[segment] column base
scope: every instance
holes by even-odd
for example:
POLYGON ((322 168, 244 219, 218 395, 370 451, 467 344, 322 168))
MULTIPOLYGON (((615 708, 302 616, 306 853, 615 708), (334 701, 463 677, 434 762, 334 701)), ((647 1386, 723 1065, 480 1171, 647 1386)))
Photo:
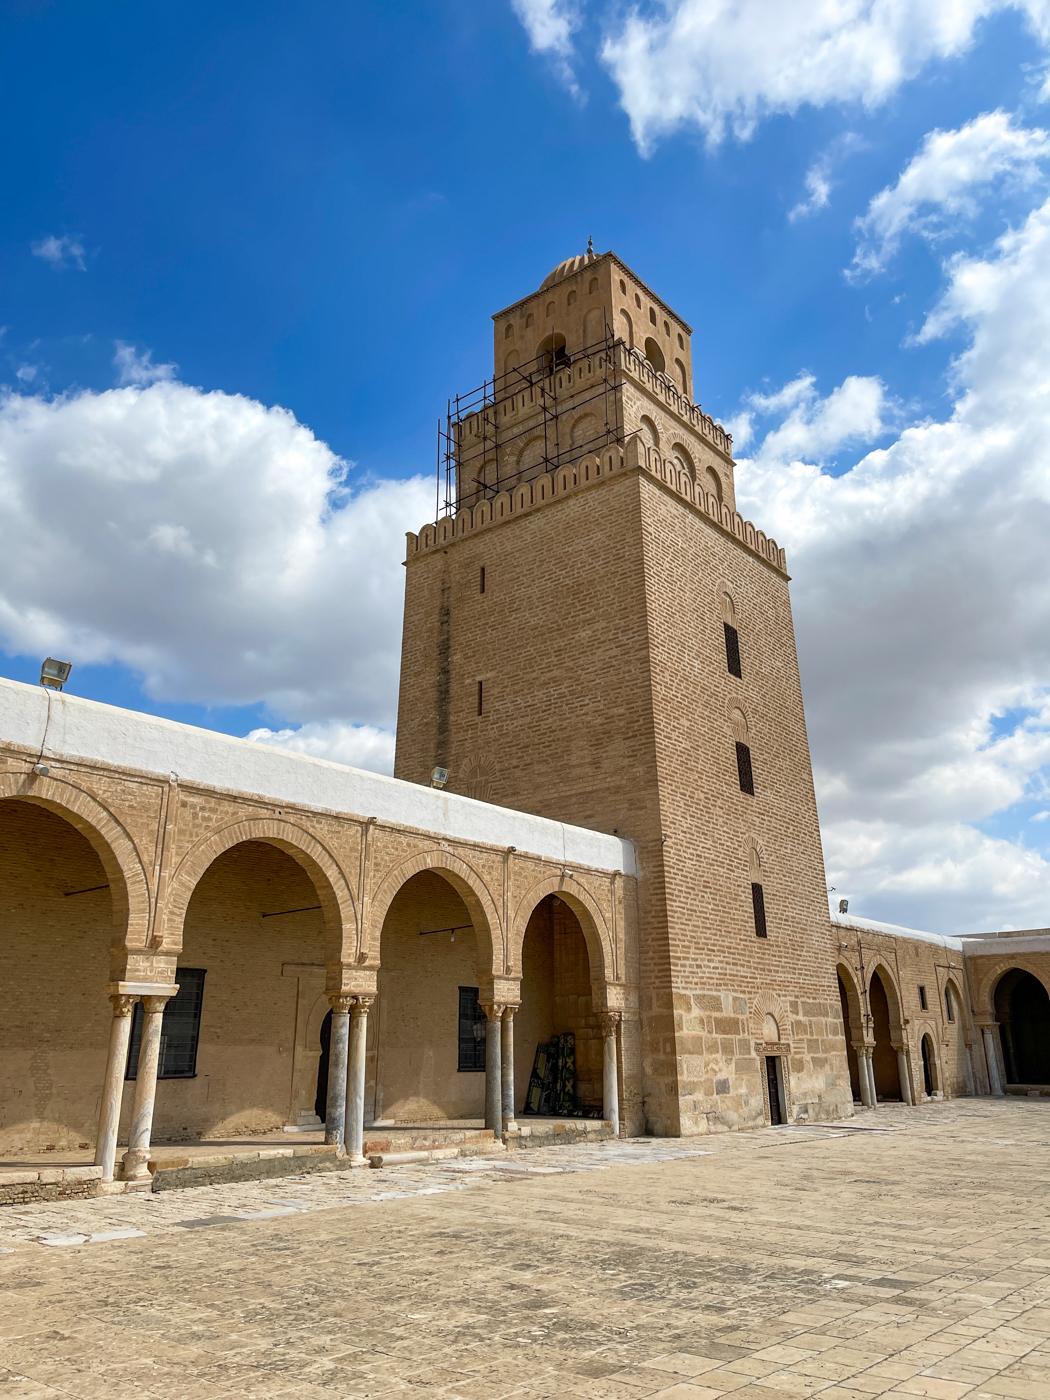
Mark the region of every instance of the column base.
POLYGON ((128 1149, 122 1158, 123 1176, 125 1183, 146 1182, 151 1186, 152 1178, 149 1171, 150 1149, 128 1149))
POLYGON ((348 1163, 351 1170, 371 1168, 371 1162, 369 1158, 362 1156, 347 1156, 348 1163))

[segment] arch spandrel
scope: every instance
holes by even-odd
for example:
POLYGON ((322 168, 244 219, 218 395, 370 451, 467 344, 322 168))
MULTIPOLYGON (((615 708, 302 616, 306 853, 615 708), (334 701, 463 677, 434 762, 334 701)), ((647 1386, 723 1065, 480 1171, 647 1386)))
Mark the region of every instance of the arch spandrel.
POLYGON ((621 982, 618 953, 605 916, 594 897, 581 881, 569 880, 559 874, 553 874, 534 883, 518 900, 510 920, 510 967, 520 973, 525 933, 532 914, 541 901, 549 895, 556 895, 564 901, 577 917, 583 932, 591 965, 592 982, 607 985, 621 982))
POLYGON ((164 953, 177 953, 181 950, 183 925, 190 900, 204 874, 218 857, 244 842, 260 842, 281 849, 301 866, 314 884, 321 907, 325 930, 325 962, 330 965, 357 961, 358 949, 358 919, 355 899, 338 860, 317 837, 289 819, 245 819, 225 826, 200 839, 181 857, 170 878, 158 921, 158 940, 164 953))
POLYGON ((119 818, 90 793, 64 776, 28 776, 23 772, 0 773, 0 800, 21 801, 42 807, 66 821, 86 839, 100 859, 109 882, 113 914, 113 932, 111 947, 114 959, 113 976, 118 979, 122 974, 123 955, 128 951, 145 949, 149 936, 152 906, 152 892, 144 864, 134 840, 119 818))
POLYGON ((429 872, 443 876, 463 899, 474 927, 478 952, 478 970, 492 976, 503 976, 506 962, 506 942, 496 902, 482 876, 468 862, 442 848, 430 848, 401 861, 383 875, 368 902, 367 925, 359 959, 365 965, 378 967, 380 962, 380 945, 383 926, 393 900, 402 887, 417 874, 429 872))

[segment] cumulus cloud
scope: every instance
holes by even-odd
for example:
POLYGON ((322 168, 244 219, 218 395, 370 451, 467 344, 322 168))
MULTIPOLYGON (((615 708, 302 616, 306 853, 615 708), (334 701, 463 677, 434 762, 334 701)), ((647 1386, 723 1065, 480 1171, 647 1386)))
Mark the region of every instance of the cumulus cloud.
POLYGON ((123 341, 117 341, 114 364, 118 371, 118 384, 123 385, 134 385, 145 386, 158 381, 174 379, 178 366, 172 363, 153 365, 152 360, 152 351, 146 350, 141 356, 137 353, 135 347, 123 341))
POLYGON ((60 237, 48 235, 30 246, 32 254, 51 264, 56 269, 75 267, 82 271, 86 270, 84 259, 85 250, 80 241, 67 235, 60 237))
POLYGON ((392 730, 334 720, 309 722, 296 728, 287 728, 276 731, 266 728, 255 729, 247 735, 248 739, 269 746, 273 746, 388 775, 393 773, 395 738, 392 730))
POLYGON ((280 731, 268 740, 314 752, 326 734, 334 752, 381 758, 382 741, 354 724, 390 729, 394 722, 403 590, 403 533, 433 516, 432 484, 417 478, 347 487, 347 465, 288 412, 239 396, 201 391, 167 378, 153 383, 49 399, 13 393, 0 401, 0 646, 13 653, 61 655, 76 662, 120 662, 143 674, 146 692, 155 699, 230 705, 264 702, 287 723, 306 726, 297 739, 280 731))
POLYGON ((581 24, 579 9, 571 0, 512 0, 512 6, 528 35, 532 51, 544 55, 553 62, 555 69, 574 95, 579 96, 579 90, 570 61, 573 54, 573 36, 581 24))
POLYGON ((1045 42, 1050 34, 1047 0, 850 0, 846 3, 814 4, 812 0, 670 0, 653 10, 611 9, 601 54, 616 83, 638 147, 648 152, 660 137, 687 126, 697 127, 714 146, 729 132, 746 139, 763 117, 797 111, 801 106, 857 103, 874 110, 933 60, 955 57, 970 47, 978 21, 1000 10, 1021 10, 1038 38, 1045 42))
MULTIPOLYGON (((913 423, 837 477, 823 470, 796 419, 819 423, 848 382, 818 401, 806 375, 752 408, 782 415, 739 469, 740 506, 787 546, 829 878, 858 914, 947 931, 1000 927, 1004 916, 1021 928, 1050 923, 1050 865, 1038 848, 994 832, 1016 807, 1015 829, 1026 827, 1027 803, 1044 808, 1050 788, 1050 581, 1045 562, 1050 526, 1050 380, 1044 348, 1050 335, 1050 200, 981 256, 958 257, 949 264, 947 287, 923 328, 927 340, 959 325, 968 333, 967 347, 952 365, 953 407, 947 421, 913 423)), ((877 386, 867 380, 869 431, 885 416, 877 386)))
POLYGON ((820 398, 813 375, 803 374, 773 394, 754 393, 747 398, 748 409, 734 421, 734 442, 742 445, 754 437, 756 417, 778 416, 780 422, 765 434, 757 453, 757 460, 778 462, 797 459, 819 464, 832 460, 840 449, 875 440, 886 432, 896 413, 881 380, 873 377, 849 376, 825 398, 820 398))
POLYGON ((956 131, 932 130, 893 186, 885 187, 873 198, 865 215, 857 220, 858 245, 850 275, 855 278, 884 270, 907 232, 917 232, 931 239, 943 230, 946 218, 973 215, 978 207, 974 192, 1004 181, 1024 188, 1043 180, 1041 162, 1050 152, 1050 132, 1016 127, 1008 114, 1000 110, 981 115, 956 131))

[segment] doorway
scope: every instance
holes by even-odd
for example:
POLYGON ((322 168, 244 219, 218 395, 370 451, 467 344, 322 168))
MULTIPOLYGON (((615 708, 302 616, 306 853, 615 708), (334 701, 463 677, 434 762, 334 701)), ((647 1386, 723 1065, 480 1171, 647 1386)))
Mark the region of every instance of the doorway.
POLYGON ((935 1089, 935 1083, 934 1066, 931 1041, 929 1035, 923 1035, 921 1042, 921 1052, 924 1086, 924 1090, 927 1097, 932 1097, 935 1089))
POLYGON ((767 1088, 770 1114, 770 1124, 774 1126, 781 1125, 785 1122, 785 1108, 783 1100, 783 1089, 781 1064, 779 1056, 765 1056, 767 1088))

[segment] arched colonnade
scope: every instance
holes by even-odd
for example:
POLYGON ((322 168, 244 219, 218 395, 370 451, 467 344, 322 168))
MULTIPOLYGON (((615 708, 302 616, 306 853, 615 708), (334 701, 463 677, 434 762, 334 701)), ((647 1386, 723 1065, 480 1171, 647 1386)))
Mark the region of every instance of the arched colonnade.
MULTIPOLYGON (((148 1183, 158 1076, 172 1036, 165 1036, 165 1012, 180 990, 180 970, 206 963, 214 1020, 223 986, 222 1013, 212 1030, 215 1043, 237 1043, 237 1020, 268 1015, 264 995, 251 988, 238 1005, 238 974, 278 939, 284 960, 267 985, 293 973, 314 988, 295 1013, 312 1039, 323 1014, 316 1002, 331 1010, 325 1137, 362 1164, 370 1014, 380 992, 385 1003, 427 994, 407 974, 423 947, 445 943, 421 926, 404 945, 400 975, 383 961, 397 910, 406 908, 407 891, 442 887, 470 932, 461 932, 457 964, 484 1014, 484 1108, 486 1125, 500 1135, 516 1118, 515 1019, 535 972, 522 976, 541 910, 557 907, 578 934, 589 979, 586 1002, 601 1035, 601 1105, 603 1116, 618 1127, 624 980, 625 876, 468 840, 442 837, 372 819, 285 809, 171 783, 121 793, 120 774, 107 783, 79 781, 68 771, 40 776, 0 770, 0 811, 16 824, 31 808, 57 835, 71 827, 101 874, 77 876, 40 870, 51 942, 37 942, 43 922, 38 912, 11 939, 12 956, 31 969, 66 952, 86 963, 82 980, 109 998, 112 1009, 98 1099, 96 1159, 107 1181, 117 1172, 118 1138, 127 1135, 123 1179, 148 1183), (86 952, 74 952, 67 929, 83 928, 86 952), (472 938, 473 959, 462 963, 463 937, 472 938), (108 949, 99 910, 108 898, 108 949), (83 890, 57 887, 93 879, 83 890), (125 1082, 132 1081, 132 1104, 125 1104, 125 1082)), ((240 1045, 244 1080, 272 1073, 240 1045)), ((215 1096, 223 1076, 215 1073, 207 1088, 215 1096)), ((37 833, 35 850, 49 844, 37 833)))
POLYGON ((962 1083, 970 1096, 975 1092, 971 1032, 962 988, 966 985, 960 968, 945 975, 935 991, 936 999, 919 1006, 917 1015, 906 1016, 899 975, 886 958, 859 953, 840 957, 836 968, 853 1098, 872 1110, 883 1100, 913 1105, 929 1097, 950 1097, 962 1083))

